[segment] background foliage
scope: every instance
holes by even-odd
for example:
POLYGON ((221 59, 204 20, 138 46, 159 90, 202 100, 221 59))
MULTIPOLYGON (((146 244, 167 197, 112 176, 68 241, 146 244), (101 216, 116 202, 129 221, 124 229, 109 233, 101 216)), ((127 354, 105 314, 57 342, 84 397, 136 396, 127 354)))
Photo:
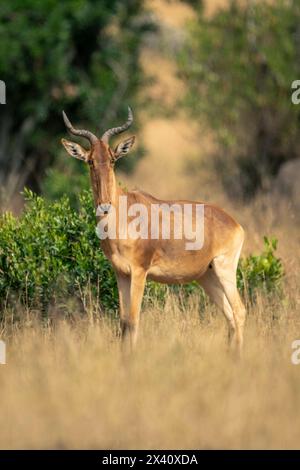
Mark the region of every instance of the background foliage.
POLYGON ((45 169, 56 161, 55 169, 50 174, 51 181, 43 186, 49 196, 57 197, 62 194, 62 188, 69 193, 82 184, 81 167, 75 163, 56 160, 59 138, 65 131, 61 116, 62 109, 66 110, 75 124, 90 127, 92 131, 101 132, 111 124, 122 122, 127 116, 127 104, 134 105, 135 94, 143 79, 139 65, 139 50, 143 35, 151 26, 143 12, 143 0, 137 0, 63 0, 12 0, 8 2, 1 2, 0 21, 0 76, 7 84, 7 104, 1 107, 0 134, 0 161, 1 165, 0 184, 4 184, 10 196, 27 185, 36 190, 40 188, 45 169))
POLYGON ((291 82, 300 76, 300 3, 295 0, 280 0, 273 2, 242 2, 233 0, 208 18, 199 8, 197 18, 189 24, 187 40, 178 58, 180 74, 188 87, 184 103, 195 118, 201 118, 213 129, 219 144, 219 152, 216 156, 216 166, 223 179, 224 185, 229 194, 235 197, 251 197, 257 190, 267 188, 269 179, 277 174, 279 169, 284 162, 300 156, 299 108, 291 103, 291 82))
MULTIPOLYGON (((144 0, 103 0, 99 2, 92 0, 43 0, 13 0, 1 4, 0 19, 0 78, 7 83, 7 105, 1 107, 0 126, 0 184, 5 187, 5 196, 9 198, 22 189, 25 185, 54 199, 67 192, 74 203, 74 189, 88 187, 79 162, 59 158, 58 145, 59 139, 65 132, 60 113, 64 107, 75 124, 89 127, 96 132, 125 120, 128 103, 134 106, 139 88, 145 84, 140 66, 141 45, 148 32, 154 29, 154 23, 146 11, 144 0)), ((227 190, 234 197, 251 197, 257 190, 268 187, 268 180, 276 175, 284 162, 300 157, 299 108, 291 103, 291 83, 300 75, 300 4, 297 0, 259 1, 243 2, 232 0, 208 17, 201 1, 187 1, 194 9, 196 18, 189 23, 187 39, 178 56, 179 71, 187 86, 184 104, 194 116, 212 128, 220 146, 215 162, 227 190)), ((119 162, 124 169, 130 170, 136 159, 132 158, 119 162)))

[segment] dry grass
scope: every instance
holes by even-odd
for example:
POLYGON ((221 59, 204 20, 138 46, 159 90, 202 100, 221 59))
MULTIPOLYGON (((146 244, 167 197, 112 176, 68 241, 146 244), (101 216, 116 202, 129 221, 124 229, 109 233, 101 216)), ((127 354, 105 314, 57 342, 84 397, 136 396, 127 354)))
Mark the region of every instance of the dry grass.
POLYGON ((299 448, 300 390, 300 366, 291 365, 291 342, 299 336, 300 319, 295 300, 299 294, 299 287, 289 285, 283 299, 261 297, 254 309, 250 308, 247 322, 245 355, 240 363, 227 352, 225 321, 210 305, 199 315, 196 297, 188 305, 180 306, 178 299, 169 296, 164 309, 150 306, 144 310, 138 347, 135 355, 127 358, 122 357, 116 322, 99 316, 78 320, 72 323, 62 320, 43 326, 28 312, 22 325, 6 326, 7 352, 7 365, 0 367, 1 410, 0 448, 226 448, 299 448))

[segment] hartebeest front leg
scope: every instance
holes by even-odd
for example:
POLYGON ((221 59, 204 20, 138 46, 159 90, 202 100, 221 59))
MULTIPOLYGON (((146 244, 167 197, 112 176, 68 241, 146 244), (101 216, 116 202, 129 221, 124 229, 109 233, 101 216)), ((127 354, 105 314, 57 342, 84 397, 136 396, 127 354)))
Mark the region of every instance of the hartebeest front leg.
POLYGON ((119 303, 120 325, 121 325, 122 337, 123 335, 123 331, 125 328, 126 320, 129 316, 130 302, 130 291, 131 279, 130 275, 126 275, 118 273, 116 274, 118 287, 119 303))
POLYGON ((146 279, 146 272, 140 268, 132 270, 131 276, 117 275, 118 282, 120 306, 120 315, 122 336, 123 342, 127 343, 129 341, 131 350, 135 346, 137 338, 141 306, 143 297, 146 279))

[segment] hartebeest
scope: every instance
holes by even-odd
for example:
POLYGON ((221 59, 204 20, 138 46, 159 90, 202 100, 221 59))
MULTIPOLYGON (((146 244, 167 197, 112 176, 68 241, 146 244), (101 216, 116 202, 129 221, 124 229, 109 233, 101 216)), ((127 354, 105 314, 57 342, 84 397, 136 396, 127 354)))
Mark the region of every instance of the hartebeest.
MULTIPOLYGON (((99 219, 113 217, 120 221, 120 197, 127 196, 128 206, 138 203, 147 209, 149 216, 153 205, 167 205, 183 208, 187 203, 193 206, 202 204, 204 209, 203 240, 202 248, 195 250, 186 249, 186 239, 174 237, 174 223, 169 238, 151 237, 150 228, 147 237, 121 237, 118 230, 115 237, 111 237, 101 240, 101 247, 113 266, 117 279, 119 294, 121 329, 123 338, 129 338, 132 346, 136 342, 139 319, 146 278, 165 283, 184 283, 195 279, 223 312, 228 322, 229 330, 229 342, 234 336, 234 343, 240 351, 243 341, 243 331, 245 319, 245 309, 238 292, 236 282, 236 272, 244 237, 244 230, 231 216, 215 205, 182 200, 174 201, 162 201, 142 191, 125 191, 116 182, 114 167, 116 161, 128 153, 135 140, 134 136, 118 144, 114 150, 109 146, 109 139, 127 130, 133 122, 132 112, 129 107, 127 122, 123 126, 109 129, 99 138, 89 131, 75 129, 64 112, 63 119, 68 130, 73 135, 86 138, 90 144, 90 149, 86 150, 78 144, 62 139, 62 143, 70 155, 89 164, 95 207, 103 210, 98 213, 99 219)), ((162 209, 160 216, 161 222, 166 215, 162 209)), ((171 221, 176 220, 173 211, 171 221)), ((191 214, 194 223, 195 214, 191 214)))

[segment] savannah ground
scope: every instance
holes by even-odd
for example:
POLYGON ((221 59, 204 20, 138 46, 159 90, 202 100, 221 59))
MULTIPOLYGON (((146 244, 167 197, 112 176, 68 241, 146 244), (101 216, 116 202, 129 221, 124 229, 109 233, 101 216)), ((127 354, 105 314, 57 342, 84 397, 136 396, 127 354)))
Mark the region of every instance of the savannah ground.
MULTIPOLYGON (((197 295, 184 304, 181 298, 168 294, 163 308, 145 298, 141 321, 140 334, 135 355, 123 358, 119 339, 117 318, 107 318, 94 300, 88 300, 84 316, 71 300, 66 299, 66 304, 53 307, 46 325, 40 319, 40 313, 18 306, 7 312, 0 331, 7 344, 7 365, 0 365, 0 423, 0 448, 35 448, 188 449, 207 449, 300 448, 300 366, 291 364, 292 342, 300 337, 299 240, 299 226, 288 201, 275 201, 273 197, 258 197, 248 205, 237 204, 228 200, 208 162, 202 159, 203 151, 213 145, 209 132, 196 133, 196 123, 190 121, 181 111, 167 117, 141 112, 142 127, 140 133, 149 154, 139 162, 131 177, 119 176, 130 187, 135 185, 160 197, 196 198, 218 203, 237 218, 245 228, 246 238, 243 254, 261 250, 263 235, 274 235, 279 241, 278 251, 284 265, 285 275, 282 292, 275 295, 259 295, 253 306, 246 300, 248 314, 245 329, 245 348, 242 361, 238 361, 227 350, 227 329, 223 316, 209 303, 200 308, 197 295), (21 322, 13 322, 16 316, 22 316, 21 322)), ((157 49, 145 47, 142 57, 145 73, 156 78, 147 92, 147 99, 155 103, 171 105, 184 86, 175 78, 175 68, 169 57, 157 49)), ((193 13, 189 7, 179 3, 154 0, 148 3, 165 27, 180 29, 193 13)), ((222 2, 209 1, 209 11, 222 2)))

